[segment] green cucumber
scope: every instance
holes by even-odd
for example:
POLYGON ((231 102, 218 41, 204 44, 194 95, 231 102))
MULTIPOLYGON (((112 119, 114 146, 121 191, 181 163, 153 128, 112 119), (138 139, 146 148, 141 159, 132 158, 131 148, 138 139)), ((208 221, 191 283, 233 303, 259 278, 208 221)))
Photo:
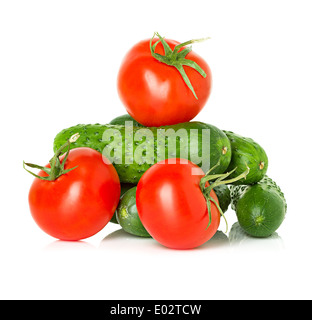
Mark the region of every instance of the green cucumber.
POLYGON ((213 189, 215 192, 217 196, 219 203, 219 205, 223 213, 225 213, 228 209, 231 203, 231 193, 229 187, 226 185, 221 185, 217 186, 213 189))
MULTIPOLYGON (((136 186, 133 184, 125 183, 121 183, 121 190, 120 199, 123 195, 123 194, 132 188, 136 186)), ((111 220, 109 221, 113 223, 118 224, 117 218, 116 216, 117 212, 116 210, 111 220)))
POLYGON ((117 208, 117 220, 124 231, 131 234, 142 237, 151 237, 144 227, 139 217, 136 205, 136 193, 137 187, 134 187, 129 190, 122 196, 119 204, 117 208))
POLYGON ((250 171, 246 178, 247 179, 242 179, 235 182, 234 185, 247 185, 256 183, 260 181, 266 174, 268 167, 268 158, 264 149, 256 142, 249 138, 243 137, 232 132, 228 131, 224 131, 228 137, 231 143, 232 153, 231 163, 228 168, 228 172, 236 168, 235 172, 229 177, 232 178, 242 173, 246 170, 246 164, 250 169, 250 171))
POLYGON ((199 122, 188 122, 170 126, 143 128, 134 126, 131 132, 131 127, 122 125, 108 125, 94 124, 84 125, 80 124, 63 130, 55 137, 54 144, 54 151, 61 147, 74 133, 79 133, 80 137, 77 141, 71 144, 71 148, 86 147, 90 147, 100 152, 107 151, 104 154, 114 165, 119 175, 120 181, 124 183, 132 183, 137 184, 141 176, 155 163, 161 160, 171 158, 185 158, 197 164, 206 172, 212 167, 219 164, 211 173, 224 173, 230 163, 231 157, 231 144, 225 133, 215 126, 199 122), (107 153, 108 148, 114 142, 114 148, 118 151, 112 155, 107 153))
POLYGON ((267 176, 265 176, 261 181, 251 186, 250 185, 240 186, 230 186, 232 202, 232 208, 236 213, 240 225, 245 232, 254 237, 267 237, 273 234, 280 226, 284 220, 287 209, 287 205, 285 197, 280 188, 272 179, 267 176))
POLYGON ((145 127, 139 123, 128 114, 127 114, 114 118, 110 123, 110 124, 115 125, 125 125, 126 122, 132 121, 133 125, 133 126, 140 127, 145 127))

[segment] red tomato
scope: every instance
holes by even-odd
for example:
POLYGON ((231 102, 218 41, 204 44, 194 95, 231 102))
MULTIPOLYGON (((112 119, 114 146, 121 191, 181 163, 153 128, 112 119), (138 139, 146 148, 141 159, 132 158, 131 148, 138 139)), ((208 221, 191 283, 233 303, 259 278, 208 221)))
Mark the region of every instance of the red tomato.
MULTIPOLYGON (((137 186, 136 200, 139 217, 144 226, 153 238, 163 245, 170 248, 177 249, 189 249, 197 247, 209 240, 216 232, 220 223, 220 214, 215 204, 211 202, 211 224, 207 229, 209 218, 206 200, 200 188, 200 180, 204 176, 204 172, 197 166, 190 161, 186 164, 180 162, 180 159, 176 159, 176 164, 170 164, 167 159, 152 166, 149 170, 144 173, 137 186), (201 175, 193 175, 195 170, 201 175)), ((214 200, 218 201, 216 194, 212 191, 210 195, 214 200)))
MULTIPOLYGON (((198 99, 196 99, 194 95, 183 79, 178 70, 174 67, 161 62, 157 60, 152 56, 150 48, 150 40, 144 40, 135 45, 126 55, 121 65, 118 76, 118 89, 119 95, 129 114, 137 121, 143 125, 148 126, 154 126, 171 125, 192 120, 202 109, 206 103, 210 94, 212 81, 210 68, 203 58, 192 51, 186 55, 186 59, 196 62, 203 70, 206 74, 206 79, 194 69, 188 66, 183 67, 193 87, 198 99)), ((160 42, 155 49, 155 53, 164 55, 164 50, 163 46, 160 42)), ((165 39, 172 50, 180 43, 173 40, 165 39)), ((153 44, 159 39, 154 39, 153 44)))
MULTIPOLYGON (((79 240, 92 236, 98 232, 109 222, 113 215, 118 204, 120 195, 120 184, 118 175, 112 164, 104 164, 101 153, 89 148, 78 148, 70 151, 65 166, 65 170, 78 166, 77 168, 61 176, 54 181, 44 181, 37 178, 34 180, 29 193, 29 203, 32 216, 41 229, 53 237, 63 240, 79 240)), ((40 171, 39 176, 43 177, 47 176, 46 172, 40 171)), ((61 163, 65 156, 60 157, 61 163)))

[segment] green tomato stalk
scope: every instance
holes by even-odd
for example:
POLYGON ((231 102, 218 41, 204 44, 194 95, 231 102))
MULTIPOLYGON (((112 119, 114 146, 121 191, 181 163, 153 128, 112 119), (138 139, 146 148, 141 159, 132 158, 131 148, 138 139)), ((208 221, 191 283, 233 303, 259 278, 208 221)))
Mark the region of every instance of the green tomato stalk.
POLYGON ((70 151, 70 144, 76 142, 80 136, 77 132, 63 145, 57 150, 52 158, 49 162, 50 164, 50 168, 45 167, 30 163, 25 163, 25 161, 23 161, 23 166, 25 170, 37 178, 48 181, 54 181, 61 176, 77 168, 77 165, 76 167, 65 170, 64 168, 70 151), (48 176, 46 177, 42 177, 32 172, 25 167, 27 166, 33 168, 39 169, 45 172, 48 176), (67 152, 61 164, 59 157, 63 154, 63 152, 67 147, 67 152))
POLYGON ((208 210, 209 218, 209 222, 207 228, 208 229, 211 223, 211 217, 212 219, 211 210, 211 202, 213 202, 224 219, 226 224, 226 233, 228 230, 228 224, 223 212, 216 200, 210 195, 212 190, 216 187, 222 185, 226 184, 230 184, 241 179, 246 179, 247 175, 249 174, 250 168, 246 165, 247 168, 246 171, 234 178, 227 180, 223 180, 225 179, 229 176, 236 171, 237 168, 236 168, 229 172, 221 174, 217 174, 211 175, 210 173, 220 164, 220 160, 219 163, 212 167, 201 180, 200 183, 200 187, 204 196, 206 200, 208 210), (210 183, 208 187, 206 186, 207 182, 210 183), (216 180, 212 183, 210 182, 214 180, 216 180))
POLYGON ((175 46, 174 50, 172 50, 166 41, 156 31, 150 41, 150 48, 152 56, 159 61, 168 65, 174 67, 178 70, 182 77, 184 81, 192 92, 196 99, 198 99, 193 87, 183 67, 184 66, 188 66, 194 69, 199 72, 202 77, 206 78, 206 74, 202 68, 195 62, 191 60, 185 58, 188 53, 192 51, 192 46, 187 47, 179 52, 179 49, 190 44, 204 41, 210 38, 209 37, 205 38, 197 39, 188 41, 175 46), (166 55, 162 55, 155 52, 156 46, 161 42, 164 48, 165 54, 166 55), (156 35, 160 39, 152 46, 152 42, 156 35))

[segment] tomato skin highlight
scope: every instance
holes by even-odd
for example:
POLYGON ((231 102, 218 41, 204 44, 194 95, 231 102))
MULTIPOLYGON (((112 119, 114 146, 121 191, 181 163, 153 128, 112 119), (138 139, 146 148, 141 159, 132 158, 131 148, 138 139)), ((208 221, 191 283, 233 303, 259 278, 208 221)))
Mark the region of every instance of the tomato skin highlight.
MULTIPOLYGON (((197 71, 187 66, 183 66, 193 86, 197 96, 198 101, 194 96, 175 67, 167 65, 158 61, 151 55, 150 46, 150 40, 143 40, 134 46, 126 55, 121 65, 118 76, 117 85, 119 95, 128 113, 137 121, 145 126, 153 126, 157 127, 165 125, 171 125, 192 120, 202 109, 208 100, 211 90, 212 80, 211 71, 205 60, 192 51, 186 55, 187 59, 194 61, 206 72, 206 78, 202 77, 197 71)), ((172 50, 173 48, 180 43, 176 41, 167 39, 166 40, 172 50)), ((164 50, 162 44, 158 44, 156 48, 155 52, 164 55, 164 50)), ((151 42, 154 44, 158 39, 155 39, 151 42)))
MULTIPOLYGON (((200 181, 205 173, 189 160, 187 164, 180 162, 180 159, 176 159, 176 164, 168 164, 168 160, 159 162, 146 171, 138 183, 136 197, 137 207, 140 219, 143 225, 153 238, 163 245, 173 249, 191 249, 199 246, 211 239, 218 229, 220 222, 220 214, 214 203, 211 203, 211 224, 207 229, 209 218, 206 200, 200 188, 200 181), (197 170, 201 170, 201 175, 193 175, 193 169, 197 170)), ((211 195, 218 202, 216 194, 212 190, 211 195)))
MULTIPOLYGON (((65 165, 65 170, 77 166, 77 168, 61 176, 54 181, 44 181, 36 178, 31 186, 29 194, 29 204, 32 217, 41 229, 52 237, 62 240, 73 241, 84 239, 89 237, 102 230, 112 217, 118 204, 120 195, 120 184, 118 175, 112 164, 104 164, 101 153, 89 148, 79 148, 71 150, 65 165)), ((40 170, 39 176, 45 177, 47 174, 40 170)), ((61 162, 64 156, 60 157, 61 162)))

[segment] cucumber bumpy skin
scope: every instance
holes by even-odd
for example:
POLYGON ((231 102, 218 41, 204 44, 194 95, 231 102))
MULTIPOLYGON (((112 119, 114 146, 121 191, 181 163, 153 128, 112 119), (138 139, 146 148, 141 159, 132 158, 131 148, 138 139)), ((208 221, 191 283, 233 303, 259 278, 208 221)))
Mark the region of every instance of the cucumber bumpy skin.
POLYGON ((145 127, 139 123, 128 114, 123 114, 125 115, 122 115, 113 119, 109 124, 116 125, 125 125, 127 121, 128 122, 132 121, 133 126, 140 127, 145 127))
POLYGON ((232 203, 231 204, 232 209, 235 211, 240 225, 245 232, 250 235, 256 237, 267 237, 271 235, 279 228, 283 221, 284 221, 287 209, 287 205, 285 197, 279 186, 272 179, 267 176, 265 176, 261 181, 251 186, 246 185, 238 186, 230 185, 232 203))
POLYGON ((118 163, 118 159, 110 159, 117 171, 121 182, 137 184, 142 175, 155 163, 161 159, 157 157, 159 153, 157 139, 157 133, 161 130, 162 134, 167 135, 164 140, 165 142, 165 158, 184 158, 184 149, 180 151, 180 146, 184 144, 188 146, 188 153, 187 158, 191 161, 202 154, 204 142, 202 138, 203 130, 209 129, 210 141, 210 167, 202 168, 206 173, 212 167, 219 163, 219 164, 212 173, 224 173, 228 167, 231 160, 231 145, 229 140, 224 132, 212 125, 199 122, 188 122, 170 126, 142 128, 133 126, 132 144, 130 147, 126 140, 125 136, 128 129, 123 125, 110 125, 93 124, 85 125, 81 124, 65 129, 56 135, 54 142, 54 150, 56 150, 68 140, 74 133, 79 133, 80 137, 77 141, 71 144, 71 148, 85 147, 89 147, 102 153, 105 147, 113 141, 109 141, 103 140, 103 133, 109 129, 118 129, 122 138, 122 163, 118 163), (152 147, 153 152, 145 155, 142 151, 142 157, 132 159, 134 163, 126 164, 124 160, 126 154, 131 155, 135 154, 135 150, 143 143, 147 146, 152 147), (140 141, 136 141, 135 137, 138 130, 145 130, 149 129, 153 137, 147 136, 140 141), (176 137, 176 154, 169 154, 168 149, 168 141, 170 137, 176 137), (185 129, 187 132, 187 141, 176 135, 179 129, 185 129), (196 129, 198 133, 198 137, 190 134, 192 129, 196 129))
POLYGON ((243 137, 230 131, 224 131, 231 143, 232 151, 232 155, 231 162, 228 168, 228 171, 237 168, 235 172, 229 177, 231 178, 242 173, 246 168, 246 164, 250 169, 250 171, 246 178, 235 182, 234 185, 249 185, 254 184, 260 181, 266 174, 268 167, 268 159, 267 155, 265 151, 260 145, 250 138, 243 137))
POLYGON ((221 186, 217 186, 214 188, 213 189, 217 196, 219 203, 219 205, 223 213, 225 213, 228 209, 231 203, 231 195, 229 187, 226 185, 219 185, 221 186))

